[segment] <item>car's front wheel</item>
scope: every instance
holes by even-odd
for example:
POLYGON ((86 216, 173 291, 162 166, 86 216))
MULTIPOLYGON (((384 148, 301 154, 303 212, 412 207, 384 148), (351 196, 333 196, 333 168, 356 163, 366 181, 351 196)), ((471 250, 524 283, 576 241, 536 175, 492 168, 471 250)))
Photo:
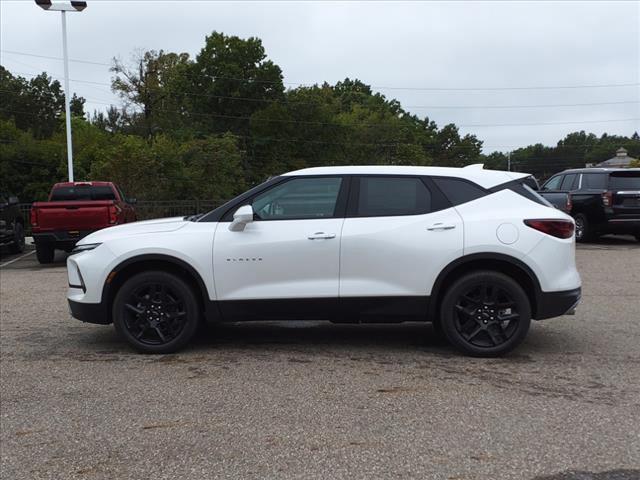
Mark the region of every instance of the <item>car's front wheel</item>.
POLYGON ((118 333, 137 350, 148 353, 171 353, 183 348, 192 338, 198 326, 200 314, 197 300, 191 286, 181 278, 170 273, 159 271, 151 271, 137 274, 126 281, 118 291, 113 304, 113 322, 118 333))
POLYGON ((498 272, 488 271, 478 271, 467 274, 455 281, 445 294, 441 306, 441 323, 445 336, 456 348, 469 355, 489 357, 502 355, 512 350, 522 342, 528 331, 531 319, 531 307, 528 297, 520 285, 511 278, 498 272))

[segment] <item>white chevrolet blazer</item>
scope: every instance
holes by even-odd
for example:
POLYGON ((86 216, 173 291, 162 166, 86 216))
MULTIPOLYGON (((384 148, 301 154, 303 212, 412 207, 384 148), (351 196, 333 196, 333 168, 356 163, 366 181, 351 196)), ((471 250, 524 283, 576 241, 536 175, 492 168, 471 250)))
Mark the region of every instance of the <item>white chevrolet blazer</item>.
POLYGON ((122 337, 139 351, 161 353, 179 350, 189 342, 201 321, 230 322, 257 320, 324 320, 354 323, 415 321, 431 322, 456 348, 470 355, 493 356, 509 352, 524 340, 532 319, 540 320, 573 312, 581 296, 581 281, 575 265, 574 223, 571 217, 554 208, 527 186, 527 174, 486 170, 481 165, 462 168, 391 166, 322 167, 290 172, 267 181, 201 217, 152 220, 108 228, 83 238, 67 261, 69 283, 68 300, 73 317, 89 323, 113 324, 122 337))

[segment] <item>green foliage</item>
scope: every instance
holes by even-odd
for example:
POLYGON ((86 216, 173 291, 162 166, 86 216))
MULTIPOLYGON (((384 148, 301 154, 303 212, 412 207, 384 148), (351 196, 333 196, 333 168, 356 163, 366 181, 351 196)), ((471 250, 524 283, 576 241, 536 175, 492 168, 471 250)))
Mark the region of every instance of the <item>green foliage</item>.
MULTIPOLYGON (((281 68, 268 59, 260 38, 243 39, 214 31, 194 59, 186 54, 151 50, 137 54, 129 65, 114 59, 112 89, 122 100, 122 107, 114 106, 85 118, 83 99, 73 95, 71 102, 76 179, 109 180, 119 183, 126 194, 145 200, 221 200, 234 196, 256 183, 289 170, 328 165, 372 164, 464 166, 473 163, 485 163, 487 168, 507 169, 508 157, 504 152, 482 153, 482 143, 474 134, 461 135, 456 124, 439 127, 432 120, 407 113, 397 100, 385 97, 360 80, 347 78, 333 85, 325 84, 285 89, 281 68)), ((44 73, 30 80, 15 76, 0 66, 0 188, 19 195, 24 202, 45 198, 52 183, 67 180, 63 93, 59 84, 44 73)), ((542 178, 566 168, 599 162, 613 156, 618 148, 624 146, 632 157, 640 157, 640 138, 637 133, 630 137, 588 134, 582 131, 569 134, 552 148, 537 143, 511 152, 512 170, 527 171, 542 178)))

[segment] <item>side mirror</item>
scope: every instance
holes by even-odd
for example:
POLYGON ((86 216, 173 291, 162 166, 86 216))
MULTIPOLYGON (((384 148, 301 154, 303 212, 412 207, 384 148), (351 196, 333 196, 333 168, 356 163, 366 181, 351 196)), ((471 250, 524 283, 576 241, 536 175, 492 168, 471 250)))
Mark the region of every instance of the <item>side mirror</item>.
POLYGON ((137 204, 137 199, 134 197, 130 197, 126 200, 130 205, 134 205, 137 204))
POLYGON ((19 204, 19 200, 18 197, 14 196, 10 196, 8 199, 8 205, 15 205, 19 204))
POLYGON ((244 205, 235 212, 233 216, 233 220, 229 227, 229 231, 244 231, 246 224, 253 222, 254 216, 253 209, 251 205, 244 205))

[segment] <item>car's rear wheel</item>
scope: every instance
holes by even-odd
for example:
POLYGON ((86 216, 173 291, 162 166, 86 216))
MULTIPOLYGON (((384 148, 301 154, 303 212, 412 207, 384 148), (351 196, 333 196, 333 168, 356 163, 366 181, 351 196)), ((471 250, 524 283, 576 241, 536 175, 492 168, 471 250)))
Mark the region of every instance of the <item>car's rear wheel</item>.
POLYGON ((25 243, 25 238, 24 229, 22 223, 16 222, 13 228, 14 235, 14 239, 12 243, 9 247, 9 251, 12 253, 21 253, 24 251, 25 243))
POLYGON ((36 244, 36 254, 39 264, 48 264, 53 262, 55 254, 55 250, 53 246, 49 244, 43 243, 39 243, 41 244, 36 244))
POLYGON ((118 291, 113 304, 113 322, 118 333, 137 350, 148 353, 171 353, 183 348, 192 338, 198 326, 200 314, 196 297, 190 285, 178 276, 163 271, 151 271, 137 274, 126 281, 118 291))
POLYGON ((453 283, 444 296, 441 306, 441 323, 445 336, 456 348, 469 355, 489 357, 502 355, 512 350, 522 342, 528 331, 531 319, 531 308, 529 300, 523 289, 515 280, 499 272, 487 271, 477 271, 463 276, 453 283))
POLYGON ((583 242, 591 240, 593 237, 593 233, 590 225, 585 215, 579 214, 574 217, 575 223, 575 237, 577 242, 583 242))

